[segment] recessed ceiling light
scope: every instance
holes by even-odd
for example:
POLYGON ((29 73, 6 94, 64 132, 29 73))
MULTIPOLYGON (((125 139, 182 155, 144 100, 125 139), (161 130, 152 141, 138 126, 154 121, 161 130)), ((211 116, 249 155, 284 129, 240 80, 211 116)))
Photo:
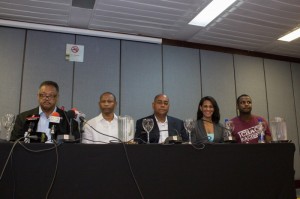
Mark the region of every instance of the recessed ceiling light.
POLYGON ((207 25, 223 12, 225 10, 237 0, 213 0, 210 4, 203 9, 194 19, 189 22, 190 25, 200 26, 204 27, 207 25))
POLYGON ((299 28, 295 30, 278 39, 279 40, 289 42, 296 39, 300 37, 300 28, 299 28))

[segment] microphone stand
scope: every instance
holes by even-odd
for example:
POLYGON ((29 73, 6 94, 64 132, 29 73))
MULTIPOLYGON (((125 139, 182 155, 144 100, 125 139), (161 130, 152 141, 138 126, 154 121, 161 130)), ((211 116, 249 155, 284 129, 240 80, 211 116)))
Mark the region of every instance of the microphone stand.
MULTIPOLYGON (((63 142, 74 142, 75 140, 75 138, 72 131, 73 130, 73 126, 72 124, 73 118, 70 118, 69 120, 68 116, 65 111, 63 111, 64 115, 65 116, 70 129, 69 128, 70 133, 68 134, 57 135, 57 139, 58 143, 63 142)), ((72 117, 74 117, 73 115, 72 117)))

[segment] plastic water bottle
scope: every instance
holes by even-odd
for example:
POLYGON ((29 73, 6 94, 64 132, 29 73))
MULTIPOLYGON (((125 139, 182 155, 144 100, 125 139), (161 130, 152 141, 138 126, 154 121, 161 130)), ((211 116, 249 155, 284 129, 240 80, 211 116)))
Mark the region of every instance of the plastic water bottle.
POLYGON ((232 134, 233 129, 234 131, 234 126, 232 122, 233 121, 231 121, 227 119, 225 119, 225 130, 224 141, 226 142, 230 142, 234 140, 232 134))
POLYGON ((264 124, 261 118, 259 118, 258 121, 258 143, 265 143, 265 134, 264 130, 265 132, 264 124))

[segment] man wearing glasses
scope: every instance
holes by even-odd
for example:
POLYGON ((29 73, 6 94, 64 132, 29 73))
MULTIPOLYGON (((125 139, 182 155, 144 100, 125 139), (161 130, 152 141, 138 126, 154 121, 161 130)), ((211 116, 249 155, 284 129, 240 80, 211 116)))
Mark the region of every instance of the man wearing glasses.
MULTIPOLYGON (((11 141, 14 141, 24 136, 30 127, 29 128, 30 122, 26 121, 33 115, 39 117, 38 124, 33 126, 33 132, 42 132, 46 134, 48 138, 46 144, 54 141, 51 139, 56 139, 57 135, 62 134, 69 134, 70 130, 69 120, 66 116, 65 112, 57 107, 56 104, 58 100, 59 94, 59 88, 57 83, 52 81, 45 81, 41 83, 37 96, 39 104, 39 106, 33 109, 24 112, 19 114, 16 119, 15 125, 11 135, 11 141), (55 127, 54 136, 50 134, 49 123, 50 122, 49 118, 53 112, 58 112, 60 118, 55 127)), ((73 134, 75 134, 75 137, 78 137, 78 131, 73 131, 73 134)), ((77 128, 72 128, 75 129, 77 128)))

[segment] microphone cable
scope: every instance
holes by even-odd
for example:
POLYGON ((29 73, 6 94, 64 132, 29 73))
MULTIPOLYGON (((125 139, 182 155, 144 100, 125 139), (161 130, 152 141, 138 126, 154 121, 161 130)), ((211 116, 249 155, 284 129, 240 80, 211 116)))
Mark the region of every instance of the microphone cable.
POLYGON ((30 152, 37 153, 41 152, 48 151, 55 149, 56 156, 56 160, 54 173, 49 187, 45 197, 46 199, 48 198, 54 184, 55 179, 56 179, 58 167, 59 160, 58 151, 58 146, 62 145, 61 144, 57 144, 57 143, 54 139, 53 142, 54 146, 47 149, 35 150, 30 149, 24 145, 22 144, 24 143, 19 142, 20 145, 26 150, 30 152))
POLYGON ((124 142, 118 138, 113 136, 108 135, 100 132, 97 130, 92 126, 85 120, 83 120, 83 123, 88 125, 90 127, 96 132, 102 135, 113 138, 119 141, 122 145, 123 146, 126 157, 127 162, 134 181, 141 197, 143 199, 144 199, 144 197, 141 190, 139 185, 136 179, 130 162, 127 150, 124 142))
MULTIPOLYGON (((26 137, 22 137, 18 139, 14 142, 12 147, 6 160, 3 168, 1 172, 0 179, 1 182, 4 173, 6 169, 9 159, 12 159, 12 155, 15 147, 18 143, 26 150, 32 152, 38 153, 39 152, 49 151, 55 149, 56 153, 56 160, 55 169, 51 183, 49 187, 46 195, 46 199, 48 198, 52 188, 57 174, 58 166, 58 151, 57 149, 60 144, 57 144, 54 139, 54 147, 46 148, 48 149, 34 150, 30 149, 24 145, 23 144, 20 140, 26 138, 31 138, 34 136, 30 136, 26 137)), ((14 174, 13 177, 14 179, 14 174)))
MULTIPOLYGON (((79 138, 74 141, 78 141, 82 142, 82 140, 85 140, 97 143, 105 144, 109 144, 106 142, 100 141, 96 141, 86 138, 79 138)), ((87 143, 82 143, 85 144, 87 143)))

